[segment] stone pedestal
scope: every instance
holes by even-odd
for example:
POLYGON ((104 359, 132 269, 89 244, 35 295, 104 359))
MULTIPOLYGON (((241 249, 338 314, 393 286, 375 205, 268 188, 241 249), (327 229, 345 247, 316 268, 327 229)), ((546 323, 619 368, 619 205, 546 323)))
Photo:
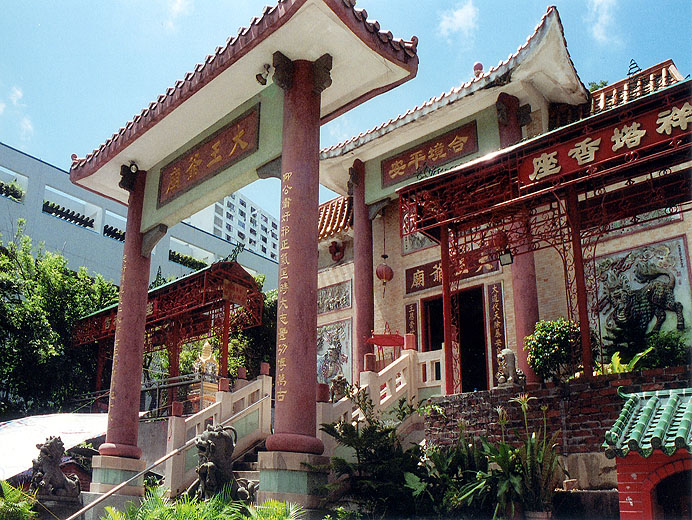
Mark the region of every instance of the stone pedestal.
MULTIPOLYGON (((94 456, 92 460, 92 465, 93 471, 90 492, 95 493, 104 493, 108 491, 145 469, 146 463, 144 460, 121 457, 109 456, 94 456)), ((144 496, 143 477, 140 477, 120 490, 117 494, 132 496, 144 496)))
POLYGON ((307 508, 318 508, 322 499, 323 486, 327 485, 329 457, 303 453, 274 451, 272 452, 260 452, 258 462, 260 473, 260 486, 258 496, 258 504, 269 498, 299 504, 307 508))

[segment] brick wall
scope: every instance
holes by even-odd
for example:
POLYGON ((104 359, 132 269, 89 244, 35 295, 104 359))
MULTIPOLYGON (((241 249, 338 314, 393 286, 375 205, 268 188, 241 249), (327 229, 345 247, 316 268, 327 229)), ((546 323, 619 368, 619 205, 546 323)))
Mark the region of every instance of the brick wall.
MULTIPOLYGON (((613 426, 625 401, 616 394, 620 385, 626 393, 676 388, 690 387, 690 367, 682 366, 640 372, 599 376, 590 381, 577 381, 550 388, 527 388, 528 393, 537 399, 530 402, 529 417, 529 429, 536 431, 542 427, 543 416, 540 406, 547 406, 546 414, 549 434, 558 430, 562 431, 559 438, 563 454, 601 452, 606 432, 613 426)), ((427 441, 440 445, 450 444, 458 439, 460 421, 466 421, 468 434, 485 435, 496 442, 500 437, 501 431, 497 421, 497 407, 501 406, 508 412, 509 422, 506 428, 506 434, 511 442, 521 439, 524 431, 523 418, 519 404, 508 402, 521 390, 517 388, 499 388, 487 391, 446 396, 434 399, 444 410, 445 417, 436 414, 425 416, 425 436, 427 441)))

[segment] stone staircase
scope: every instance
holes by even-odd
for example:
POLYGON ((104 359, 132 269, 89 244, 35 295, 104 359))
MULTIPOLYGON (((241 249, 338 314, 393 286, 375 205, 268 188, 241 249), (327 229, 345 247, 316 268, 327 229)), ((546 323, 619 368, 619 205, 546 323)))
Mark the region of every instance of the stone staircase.
POLYGON ((262 441, 257 443, 244 453, 237 459, 234 460, 233 471, 236 479, 242 479, 251 482, 256 482, 259 486, 260 474, 258 464, 258 452, 266 451, 265 442, 262 441))

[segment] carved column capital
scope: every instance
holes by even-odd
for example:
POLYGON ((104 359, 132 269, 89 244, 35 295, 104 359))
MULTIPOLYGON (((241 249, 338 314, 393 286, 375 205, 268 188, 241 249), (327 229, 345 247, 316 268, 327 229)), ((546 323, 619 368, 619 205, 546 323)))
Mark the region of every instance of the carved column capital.
POLYGON ((273 53, 273 69, 274 67, 273 79, 274 83, 284 90, 289 90, 292 86, 293 82, 294 70, 293 62, 279 51, 273 53))
POLYGON ((313 83, 313 92, 319 94, 332 84, 331 73, 333 59, 330 54, 324 54, 314 62, 313 83))

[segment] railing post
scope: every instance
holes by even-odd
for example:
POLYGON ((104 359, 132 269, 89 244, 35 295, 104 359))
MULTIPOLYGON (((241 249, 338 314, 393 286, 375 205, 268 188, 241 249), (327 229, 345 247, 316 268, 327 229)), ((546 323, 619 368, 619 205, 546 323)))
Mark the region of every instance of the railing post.
MULTIPOLYGON (((166 484, 169 488, 172 496, 177 496, 182 490, 181 488, 184 484, 182 480, 185 468, 185 453, 175 455, 166 462, 164 475, 166 484)), ((168 418, 168 428, 166 453, 168 453, 184 445, 186 441, 185 436, 185 417, 172 416, 168 418)))
MULTIPOLYGON (((261 404, 260 417, 260 430, 264 433, 271 434, 271 398, 261 404)), ((272 378, 268 375, 261 375, 257 377, 261 382, 260 398, 268 394, 271 397, 272 387, 272 378)))

